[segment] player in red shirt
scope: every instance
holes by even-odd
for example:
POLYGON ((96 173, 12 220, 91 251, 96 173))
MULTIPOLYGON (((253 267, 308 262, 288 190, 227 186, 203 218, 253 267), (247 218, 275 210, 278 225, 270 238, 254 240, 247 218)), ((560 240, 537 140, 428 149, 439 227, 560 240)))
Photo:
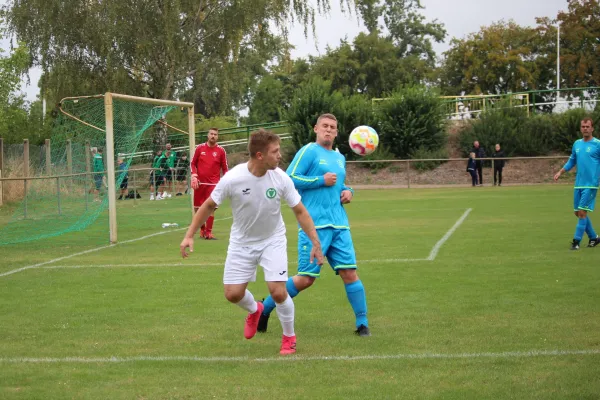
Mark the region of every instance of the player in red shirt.
MULTIPOLYGON (((221 170, 225 174, 228 170, 227 158, 225 149, 217 144, 218 138, 218 128, 210 128, 208 135, 207 142, 199 145, 195 150, 191 163, 191 184, 194 191, 194 210, 197 211, 200 206, 208 199, 214 188, 219 181, 221 176, 221 170)), ((214 212, 207 220, 205 225, 201 226, 200 236, 207 240, 213 240, 212 230, 214 221, 214 212)))

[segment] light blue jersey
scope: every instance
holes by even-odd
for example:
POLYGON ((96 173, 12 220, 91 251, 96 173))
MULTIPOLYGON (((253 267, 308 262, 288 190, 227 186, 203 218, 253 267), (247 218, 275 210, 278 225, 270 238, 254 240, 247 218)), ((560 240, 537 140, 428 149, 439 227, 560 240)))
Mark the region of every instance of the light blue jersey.
POLYGON ((333 150, 328 150, 315 143, 310 143, 299 150, 286 171, 293 181, 296 188, 302 197, 302 201, 312 218, 317 229, 327 228, 342 229, 350 229, 348 218, 340 199, 342 190, 353 190, 344 184, 346 173, 345 168, 346 162, 343 155, 333 150), (334 173, 338 176, 334 186, 325 186, 324 175, 329 172, 334 173))
POLYGON ((576 179, 574 189, 598 189, 600 181, 600 140, 596 138, 592 138, 592 140, 586 142, 582 139, 576 140, 572 148, 572 153, 569 159, 563 168, 567 172, 577 165, 576 179))

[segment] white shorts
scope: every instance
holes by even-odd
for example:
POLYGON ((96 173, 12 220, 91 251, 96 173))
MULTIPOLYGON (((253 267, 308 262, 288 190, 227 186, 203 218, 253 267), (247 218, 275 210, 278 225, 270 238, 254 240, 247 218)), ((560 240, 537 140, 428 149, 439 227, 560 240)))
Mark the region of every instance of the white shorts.
POLYGON ((223 284, 240 284, 256 281, 257 266, 259 265, 263 267, 265 281, 270 282, 287 281, 288 275, 287 240, 285 236, 268 239, 263 243, 256 245, 243 245, 230 243, 228 248, 224 271, 223 284))

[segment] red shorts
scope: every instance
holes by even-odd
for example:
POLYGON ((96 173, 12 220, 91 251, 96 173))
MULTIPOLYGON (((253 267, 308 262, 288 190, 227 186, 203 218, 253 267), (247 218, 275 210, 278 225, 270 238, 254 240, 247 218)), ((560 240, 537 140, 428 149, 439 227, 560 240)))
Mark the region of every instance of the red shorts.
POLYGON ((215 185, 200 185, 199 188, 194 190, 194 207, 198 208, 199 207, 209 198, 211 194, 215 187, 215 185))

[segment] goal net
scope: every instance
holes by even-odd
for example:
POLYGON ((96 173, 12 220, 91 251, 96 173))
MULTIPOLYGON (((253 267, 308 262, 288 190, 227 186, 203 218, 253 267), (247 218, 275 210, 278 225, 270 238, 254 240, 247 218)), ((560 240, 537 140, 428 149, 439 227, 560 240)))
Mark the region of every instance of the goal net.
MULTIPOLYGON (((171 133, 175 139, 172 151, 187 152, 195 145, 193 103, 148 99, 109 93, 102 95, 62 99, 59 105, 58 114, 53 123, 52 136, 41 149, 31 154, 24 148, 22 177, 3 182, 3 191, 17 193, 22 200, 15 206, 11 216, 0 221, 0 245, 26 242, 86 230, 86 234, 101 238, 105 243, 118 241, 117 208, 118 197, 123 195, 132 200, 142 187, 148 190, 150 169, 157 150, 163 151, 171 133), (171 119, 178 120, 180 129, 165 122, 171 119), (138 169, 137 174, 131 174, 134 168, 138 169), (128 187, 122 190, 125 183, 128 187)), ((189 211, 189 199, 186 204, 189 211)))

